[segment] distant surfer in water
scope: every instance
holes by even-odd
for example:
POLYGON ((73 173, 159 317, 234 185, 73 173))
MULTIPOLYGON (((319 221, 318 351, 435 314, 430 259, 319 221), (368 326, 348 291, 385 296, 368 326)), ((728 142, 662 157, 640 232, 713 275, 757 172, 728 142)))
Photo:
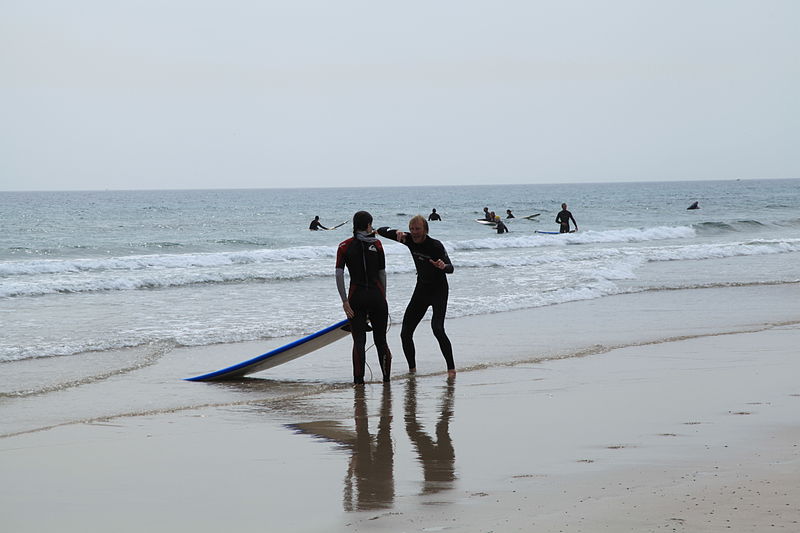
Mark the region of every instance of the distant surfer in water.
POLYGON ((560 224, 560 228, 559 233, 570 233, 570 219, 575 227, 574 231, 578 231, 578 225, 570 211, 567 210, 567 206, 566 202, 561 204, 562 209, 556 216, 555 222, 560 224))
POLYGON ((687 206, 687 210, 690 210, 699 209, 699 203, 696 201, 695 200, 688 208, 687 206))
POLYGON ((498 234, 506 233, 509 232, 508 227, 504 224, 499 216, 495 216, 495 223, 496 223, 495 227, 497 231, 498 234))
POLYGON ((506 218, 508 219, 515 218, 515 217, 512 213, 510 209, 507 209, 506 211, 507 215, 506 218))
POLYGON ((309 230, 313 230, 315 231, 320 229, 325 230, 326 230, 330 229, 326 227, 321 224, 319 220, 320 216, 315 216, 315 217, 311 222, 309 228, 309 230))
POLYGON ((386 333, 388 318, 388 306, 386 298, 386 284, 385 257, 382 244, 375 236, 372 226, 372 217, 367 211, 358 211, 353 218, 353 236, 338 245, 335 274, 337 287, 346 316, 350 321, 353 340, 353 348, 352 352, 354 384, 363 384, 366 364, 365 352, 367 325, 367 317, 371 323, 373 339, 382 372, 384 383, 389 381, 391 362, 391 355, 386 338, 386 333), (345 291, 344 270, 346 266, 350 279, 349 291, 345 291))
POLYGON ((492 212, 490 212, 488 207, 484 207, 483 210, 484 214, 484 218, 486 221, 493 222, 494 220, 494 216, 492 212))
POLYGON ((441 216, 437 213, 435 208, 433 208, 431 213, 430 213, 428 217, 428 221, 442 221, 441 216))
POLYGON ((445 331, 444 324, 449 292, 449 287, 446 275, 453 272, 454 268, 441 242, 428 236, 429 226, 423 215, 415 215, 409 222, 409 231, 405 232, 384 227, 378 228, 378 234, 383 237, 395 240, 409 248, 417 270, 417 281, 413 294, 404 314, 401 333, 401 341, 410 372, 416 372, 415 347, 413 340, 414 332, 430 306, 433 310, 431 325, 433 333, 437 340, 447 365, 448 375, 452 376, 456 373, 454 363, 452 345, 445 331))

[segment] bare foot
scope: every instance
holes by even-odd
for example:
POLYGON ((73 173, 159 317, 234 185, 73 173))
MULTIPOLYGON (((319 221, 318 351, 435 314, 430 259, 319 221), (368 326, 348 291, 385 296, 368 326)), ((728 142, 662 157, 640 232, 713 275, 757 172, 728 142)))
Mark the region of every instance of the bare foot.
POLYGON ((416 373, 416 368, 410 368, 409 371, 409 373, 416 373))
POLYGON ((456 375, 456 370, 454 369, 448 369, 448 377, 455 377, 456 375))

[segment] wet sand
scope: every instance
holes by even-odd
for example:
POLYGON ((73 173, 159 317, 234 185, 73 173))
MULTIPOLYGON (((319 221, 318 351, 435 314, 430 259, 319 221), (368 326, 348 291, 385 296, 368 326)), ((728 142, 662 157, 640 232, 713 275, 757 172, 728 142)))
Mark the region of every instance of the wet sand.
MULTIPOLYGON (((563 338, 586 352, 583 356, 555 357, 495 366, 472 365, 452 380, 437 372, 411 377, 402 374, 401 354, 396 353, 395 377, 389 385, 299 387, 297 394, 270 401, 257 393, 270 383, 255 379, 236 386, 237 403, 97 420, 0 438, 0 528, 4 531, 244 531, 566 531, 800 531, 800 328, 795 287, 756 289, 765 315, 742 321, 726 315, 733 290, 717 290, 724 298, 696 302, 708 315, 697 315, 689 328, 659 294, 588 302, 571 307, 577 338, 563 338), (644 341, 615 349, 618 333, 608 329, 623 310, 648 326, 644 341)), ((531 326, 560 311, 549 309, 448 321, 448 329, 461 351, 484 350, 495 332, 500 350, 541 353, 542 337, 531 326)))

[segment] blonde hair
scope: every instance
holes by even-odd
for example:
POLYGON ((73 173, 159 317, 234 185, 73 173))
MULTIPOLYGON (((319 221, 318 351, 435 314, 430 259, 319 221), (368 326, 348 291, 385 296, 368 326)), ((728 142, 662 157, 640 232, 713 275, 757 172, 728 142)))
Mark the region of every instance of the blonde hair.
POLYGON ((418 214, 413 217, 409 220, 409 229, 412 224, 416 222, 420 222, 423 226, 427 235, 428 231, 429 233, 429 228, 427 220, 423 216, 418 214))

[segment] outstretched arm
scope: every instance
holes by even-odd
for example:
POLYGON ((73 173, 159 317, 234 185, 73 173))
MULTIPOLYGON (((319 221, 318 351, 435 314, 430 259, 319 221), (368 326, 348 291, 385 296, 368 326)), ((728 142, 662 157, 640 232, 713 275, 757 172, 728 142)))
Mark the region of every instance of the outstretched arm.
POLYGON ((405 242, 405 232, 399 230, 391 229, 388 227, 381 227, 376 230, 379 235, 385 238, 391 239, 403 243, 405 242))

